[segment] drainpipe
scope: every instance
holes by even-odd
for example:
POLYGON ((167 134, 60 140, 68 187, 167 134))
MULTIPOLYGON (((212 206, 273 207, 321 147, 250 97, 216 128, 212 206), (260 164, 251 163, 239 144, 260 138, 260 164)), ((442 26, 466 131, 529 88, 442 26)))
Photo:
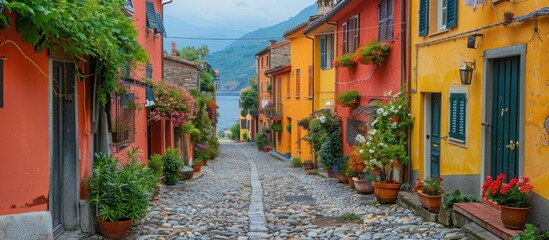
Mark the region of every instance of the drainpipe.
MULTIPOLYGON (((160 54, 161 60, 161 78, 164 79, 164 63, 163 58, 164 50, 163 41, 162 39, 161 50, 161 56, 160 54)), ((161 3, 162 13, 162 18, 164 21, 164 6, 173 2, 173 0, 169 0, 165 2, 163 2, 161 3)))
MULTIPOLYGON (((314 65, 315 67, 315 43, 314 38, 308 37, 310 36, 304 36, 307 38, 311 40, 312 40, 313 44, 312 45, 312 65, 313 75, 312 94, 311 98, 312 96, 311 102, 312 100, 311 109, 312 109, 311 113, 314 113, 315 111, 315 96, 314 98, 315 92, 315 80, 316 76, 315 71, 314 65)), ((315 159, 315 153, 313 152, 312 157, 313 163, 314 165, 315 159)))
MULTIPOLYGON (((408 99, 411 103, 411 69, 410 71, 411 63, 411 49, 409 44, 411 40, 411 23, 410 25, 411 17, 411 11, 410 4, 406 4, 408 1, 401 0, 401 9, 402 19, 406 19, 406 26, 401 25, 401 30, 405 32, 405 41, 402 42, 403 49, 403 53, 406 59, 403 64, 405 72, 404 73, 404 81, 406 84, 406 91, 408 94, 408 99)), ((411 128, 409 127, 407 135, 408 135, 407 139, 408 149, 408 156, 411 156, 412 151, 411 150, 411 128)), ((410 157, 409 165, 407 170, 408 174, 408 183, 411 184, 412 182, 411 158, 410 157)))

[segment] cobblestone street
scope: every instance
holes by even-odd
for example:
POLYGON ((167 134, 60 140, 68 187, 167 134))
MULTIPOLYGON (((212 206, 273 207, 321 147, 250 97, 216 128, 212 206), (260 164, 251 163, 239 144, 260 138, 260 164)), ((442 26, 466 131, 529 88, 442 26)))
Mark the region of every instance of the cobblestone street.
MULTIPOLYGON (((141 224, 133 227, 127 239, 311 239, 457 239, 464 238, 464 234, 459 229, 447 228, 437 223, 425 222, 410 211, 397 205, 375 205, 373 195, 359 195, 347 185, 339 183, 335 180, 313 175, 306 175, 302 168, 289 168, 289 162, 279 160, 270 155, 259 151, 252 144, 222 142, 219 157, 203 168, 204 177, 163 188, 160 200, 155 202, 149 213, 141 224), (363 224, 342 221, 339 217, 352 212, 364 220, 363 224), (254 181, 257 176, 260 183, 254 181)), ((98 235, 88 239, 102 239, 98 235)))

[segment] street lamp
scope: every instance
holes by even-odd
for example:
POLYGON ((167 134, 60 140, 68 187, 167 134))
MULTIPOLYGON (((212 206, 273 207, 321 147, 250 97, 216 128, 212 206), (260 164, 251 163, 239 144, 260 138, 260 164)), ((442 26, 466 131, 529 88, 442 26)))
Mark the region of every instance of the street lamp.
POLYGON ((327 109, 331 111, 333 106, 333 102, 332 104, 331 101, 328 100, 325 104, 326 108, 327 109))
POLYGON ((220 79, 219 74, 219 70, 215 69, 217 70, 214 70, 213 82, 214 84, 214 92, 217 92, 217 84, 220 79))

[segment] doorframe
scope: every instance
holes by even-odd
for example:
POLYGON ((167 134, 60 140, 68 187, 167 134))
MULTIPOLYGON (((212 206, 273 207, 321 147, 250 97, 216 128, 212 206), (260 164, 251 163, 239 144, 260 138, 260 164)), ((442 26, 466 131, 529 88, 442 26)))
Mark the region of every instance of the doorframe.
MULTIPOLYGON (((74 118, 75 124, 75 142, 74 157, 75 171, 69 176, 77 181, 73 183, 65 183, 68 184, 75 184, 73 192, 69 187, 63 187, 62 195, 63 196, 61 200, 64 207, 62 212, 64 225, 61 233, 66 229, 73 229, 79 226, 80 222, 79 215, 79 193, 80 189, 79 178, 79 148, 78 107, 79 104, 78 99, 78 82, 75 78, 74 85, 75 95, 73 99, 75 108, 74 110, 75 114, 74 118)), ((50 170, 49 172, 50 178, 48 194, 50 194, 53 186, 52 176, 53 166, 53 128, 54 124, 53 107, 54 100, 53 91, 53 68, 54 62, 57 62, 70 64, 74 64, 74 62, 57 58, 50 57, 48 61, 48 68, 49 72, 48 77, 48 114, 49 150, 49 162, 50 170)), ((52 210, 49 206, 53 206, 52 198, 48 196, 48 211, 51 215, 52 210)), ((78 71, 78 67, 75 67, 74 72, 78 71)), ((63 180, 66 179, 64 175, 63 180)), ((52 226, 54 229, 56 226, 52 226)))
POLYGON ((423 159, 424 165, 423 178, 431 176, 431 137, 427 139, 427 134, 431 135, 431 127, 432 123, 431 122, 432 113, 431 109, 432 97, 431 92, 425 93, 424 94, 424 129, 423 133, 424 145, 424 154, 423 159))
POLYGON ((518 44, 511 46, 488 50, 484 50, 483 69, 483 78, 486 81, 482 85, 482 121, 481 123, 482 129, 481 168, 481 179, 479 187, 479 195, 481 192, 483 181, 481 180, 490 175, 491 161, 486 160, 491 158, 491 138, 490 140, 491 133, 489 125, 491 125, 492 109, 491 103, 493 94, 492 90, 493 84, 493 60, 507 57, 520 56, 519 63, 520 71, 519 82, 519 101, 518 105, 520 106, 519 117, 519 144, 518 148, 520 149, 518 156, 518 174, 519 176, 524 174, 524 130, 525 102, 526 61, 526 56, 527 44, 518 44))

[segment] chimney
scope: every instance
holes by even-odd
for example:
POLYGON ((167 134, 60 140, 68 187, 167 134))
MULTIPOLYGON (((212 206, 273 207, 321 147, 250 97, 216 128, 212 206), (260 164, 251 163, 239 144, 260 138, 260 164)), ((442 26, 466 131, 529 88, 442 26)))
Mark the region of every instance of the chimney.
POLYGON ((269 40, 271 46, 272 45, 273 45, 277 43, 277 40, 276 40, 272 39, 274 40, 269 40))
POLYGON ((171 45, 172 56, 178 56, 177 50, 176 43, 177 42, 173 41, 172 40, 171 45))
POLYGON ((317 14, 319 15, 323 15, 330 11, 333 8, 334 4, 334 0, 317 0, 317 14))

